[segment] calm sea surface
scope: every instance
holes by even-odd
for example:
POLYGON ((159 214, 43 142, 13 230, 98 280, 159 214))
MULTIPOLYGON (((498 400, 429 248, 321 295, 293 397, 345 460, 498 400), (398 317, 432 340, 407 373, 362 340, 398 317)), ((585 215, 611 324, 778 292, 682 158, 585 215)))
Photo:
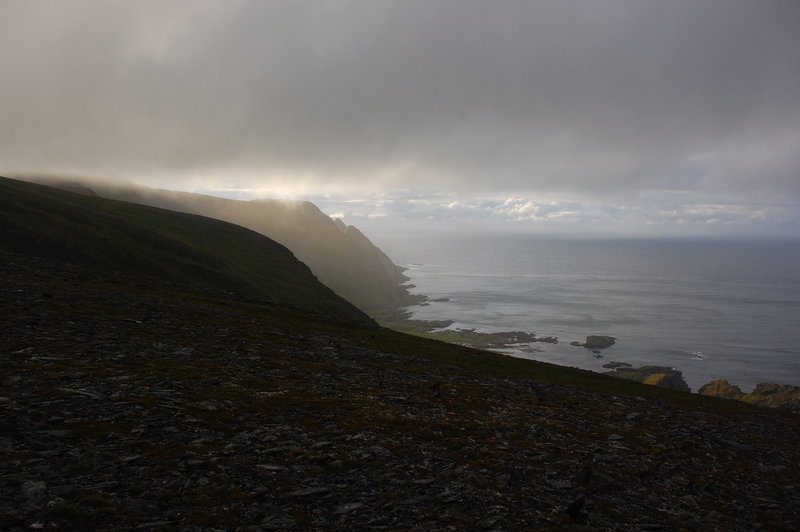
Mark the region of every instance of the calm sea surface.
POLYGON ((561 239, 522 235, 430 236, 381 236, 373 239, 396 263, 406 266, 416 293, 449 300, 411 308, 416 319, 453 319, 456 327, 488 331, 522 330, 559 338, 559 344, 534 344, 543 351, 533 354, 516 351, 510 354, 604 372, 602 365, 610 361, 671 366, 681 370, 692 390, 713 379, 724 378, 748 391, 760 381, 800 385, 800 241, 761 241, 561 239), (617 336, 617 344, 603 352, 603 358, 595 358, 587 350, 568 345, 573 340, 583 341, 589 333, 617 336))

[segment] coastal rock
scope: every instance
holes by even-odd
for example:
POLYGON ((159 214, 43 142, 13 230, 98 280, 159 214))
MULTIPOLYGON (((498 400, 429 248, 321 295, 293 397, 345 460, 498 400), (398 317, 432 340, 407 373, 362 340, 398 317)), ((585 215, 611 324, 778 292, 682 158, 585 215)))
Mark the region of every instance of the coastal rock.
POLYGON ((751 395, 767 396, 772 395, 776 395, 783 391, 790 391, 790 389, 797 387, 787 386, 780 386, 776 384, 772 383, 759 383, 754 389, 751 393, 751 395))
POLYGON ((607 363, 606 363, 601 367, 608 369, 629 368, 633 366, 629 363, 617 361, 612 361, 607 363))
POLYGON ((429 321, 409 320, 406 324, 413 324, 423 331, 429 332, 432 337, 467 346, 482 349, 506 349, 512 347, 537 352, 534 348, 524 345, 532 343, 543 343, 558 344, 558 338, 551 336, 537 337, 535 333, 520 331, 486 332, 482 332, 471 329, 458 329, 438 330, 434 328, 448 327, 453 322, 447 321, 429 321))
POLYGON ((773 383, 760 383, 748 394, 743 393, 738 386, 730 385, 727 380, 717 380, 704 385, 698 390, 698 394, 738 400, 752 404, 796 412, 800 412, 800 387, 788 385, 780 385, 773 383))
POLYGON ((726 380, 722 379, 710 382, 702 386, 698 390, 698 394, 703 395, 726 398, 733 399, 738 399, 744 394, 739 387, 731 384, 726 380))
POLYGON ((583 347, 594 350, 595 349, 602 349, 610 347, 615 344, 616 338, 612 336, 588 335, 583 347))
POLYGON ((622 378, 660 387, 689 392, 690 388, 683 378, 682 372, 671 367, 655 366, 642 366, 638 368, 620 367, 606 373, 607 374, 616 377, 622 378))
POLYGON ((682 391, 690 392, 690 389, 684 380, 680 371, 674 371, 676 372, 651 374, 644 382, 646 384, 682 391))

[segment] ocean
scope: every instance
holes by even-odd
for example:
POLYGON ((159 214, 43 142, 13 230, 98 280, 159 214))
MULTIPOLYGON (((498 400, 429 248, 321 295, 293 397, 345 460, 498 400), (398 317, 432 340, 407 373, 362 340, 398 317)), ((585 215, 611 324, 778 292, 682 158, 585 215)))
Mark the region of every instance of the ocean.
POLYGON ((693 391, 712 380, 725 378, 748 392, 759 382, 800 385, 800 241, 746 240, 590 239, 545 237, 526 235, 453 235, 384 235, 372 239, 398 264, 406 267, 414 292, 434 299, 426 306, 409 307, 415 320, 449 319, 455 322, 451 327, 491 332, 520 330, 559 338, 559 344, 534 343, 539 352, 509 350, 511 355, 604 372, 603 364, 615 361, 638 365, 670 366, 680 370, 693 391), (616 336, 618 342, 597 358, 586 349, 569 345, 592 334, 616 336))

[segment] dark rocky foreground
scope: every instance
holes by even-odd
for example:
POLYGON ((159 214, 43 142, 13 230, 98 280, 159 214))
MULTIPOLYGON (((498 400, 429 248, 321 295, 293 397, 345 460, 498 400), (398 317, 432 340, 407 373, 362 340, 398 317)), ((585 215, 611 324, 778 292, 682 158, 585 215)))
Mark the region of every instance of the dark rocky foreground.
POLYGON ((0 324, 0 529, 300 530, 800 530, 800 430, 797 416, 693 395, 685 407, 664 400, 689 394, 667 391, 618 395, 584 390, 534 379, 483 375, 474 370, 425 359, 432 350, 457 348, 420 340, 416 354, 382 330, 346 328, 259 303, 16 256, 0 255, 0 324))

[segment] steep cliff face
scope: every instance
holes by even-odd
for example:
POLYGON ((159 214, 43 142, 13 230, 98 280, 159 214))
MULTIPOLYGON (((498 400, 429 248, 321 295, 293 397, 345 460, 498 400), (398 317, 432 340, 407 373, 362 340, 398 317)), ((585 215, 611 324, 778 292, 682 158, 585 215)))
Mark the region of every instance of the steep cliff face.
POLYGON ((217 219, 76 193, 0 177, 0 250, 150 277, 176 283, 229 292, 364 324, 374 324, 363 312, 325 286, 284 246, 255 231, 217 219))
MULTIPOLYGON (((248 201, 231 200, 191 193, 152 189, 135 185, 115 186, 102 183, 88 182, 80 185, 99 196, 205 216, 229 222, 254 230, 286 246, 296 257, 307 265, 319 280, 344 298, 370 314, 374 315, 403 306, 419 302, 419 297, 411 296, 403 285, 407 281, 402 269, 396 265, 358 229, 326 215, 310 202, 267 199, 248 201)), ((76 180, 70 180, 70 186, 74 186, 76 180)), ((57 185, 57 180, 47 183, 57 185)))
MULTIPOLYGON (((387 255, 377 247, 359 230, 351 225, 344 229, 346 248, 345 258, 350 257, 340 265, 340 270, 344 279, 342 290, 349 290, 351 286, 365 292, 364 302, 367 307, 374 307, 380 309, 402 306, 418 302, 416 297, 409 295, 407 289, 402 286, 408 279, 403 273, 403 268, 396 266, 387 255)), ((332 278, 332 285, 336 280, 332 278)), ((337 220, 340 224, 344 225, 341 221, 337 220)))
POLYGON ((396 265, 356 227, 346 225, 340 220, 331 219, 310 202, 292 202, 277 200, 260 200, 249 202, 238 202, 232 213, 223 207, 215 215, 267 235, 290 248, 300 260, 306 263, 320 280, 343 297, 368 312, 375 313, 380 311, 410 304, 416 300, 402 284, 408 279, 403 275, 403 269, 396 265))

